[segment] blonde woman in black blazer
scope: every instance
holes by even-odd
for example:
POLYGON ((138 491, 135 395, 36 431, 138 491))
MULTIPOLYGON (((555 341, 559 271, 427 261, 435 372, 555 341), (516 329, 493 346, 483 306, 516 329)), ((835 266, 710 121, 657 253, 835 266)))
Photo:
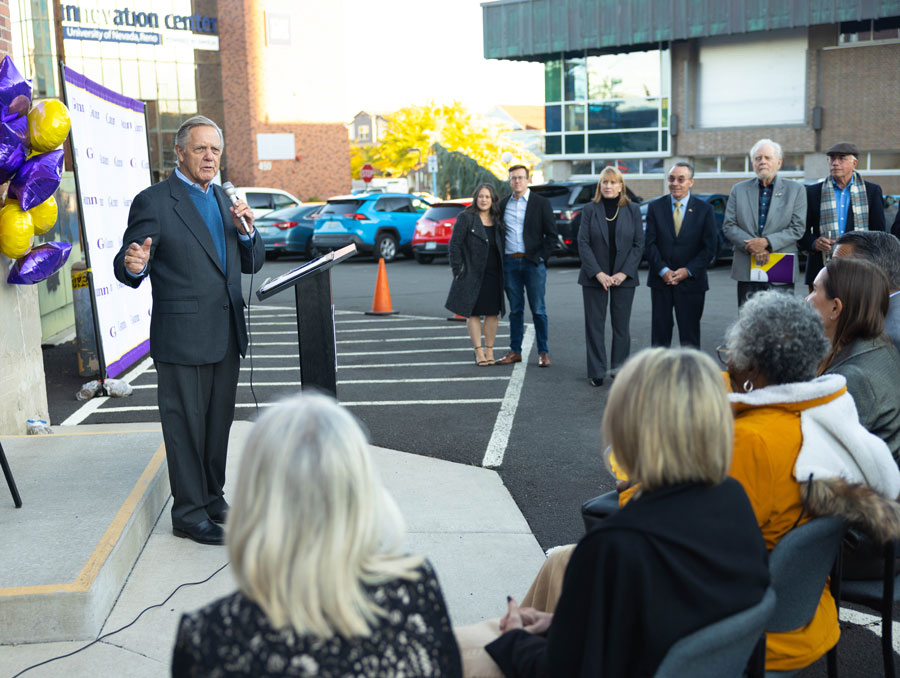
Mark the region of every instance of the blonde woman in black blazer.
POLYGON ((630 317, 635 289, 638 284, 638 267, 642 257, 644 241, 640 210, 627 198, 623 174, 616 167, 607 167, 601 172, 594 198, 584 209, 578 235, 578 247, 581 263, 578 283, 582 286, 584 303, 588 377, 592 386, 601 386, 607 373, 605 338, 606 310, 609 305, 612 329, 611 366, 613 376, 630 353, 630 317))

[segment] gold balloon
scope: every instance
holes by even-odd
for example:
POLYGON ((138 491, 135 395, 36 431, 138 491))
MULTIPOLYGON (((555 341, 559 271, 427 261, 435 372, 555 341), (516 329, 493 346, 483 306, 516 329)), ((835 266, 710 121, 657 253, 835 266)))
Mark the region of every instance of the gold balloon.
POLYGON ((27 214, 31 216, 33 226, 35 235, 42 235, 51 230, 57 221, 58 213, 58 208, 57 203, 54 197, 50 196, 47 200, 27 211, 27 214))
POLYGON ((41 101, 34 105, 28 115, 28 124, 31 147, 33 151, 46 152, 56 149, 63 143, 70 130, 71 120, 66 106, 59 99, 49 99, 41 101))
POLYGON ((0 210, 0 252, 11 259, 17 259, 25 255, 32 249, 34 230, 30 214, 22 210, 20 204, 14 200, 7 200, 6 204, 0 210))

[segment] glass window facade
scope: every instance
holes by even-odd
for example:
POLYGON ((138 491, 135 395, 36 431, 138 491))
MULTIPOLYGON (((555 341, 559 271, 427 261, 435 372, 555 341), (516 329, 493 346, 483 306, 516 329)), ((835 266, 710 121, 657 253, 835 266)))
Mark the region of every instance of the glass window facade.
POLYGON ((565 56, 545 62, 545 151, 546 155, 617 157, 630 154, 636 157, 652 154, 667 155, 669 144, 668 120, 670 81, 670 61, 668 48, 624 54, 565 56))
MULTIPOLYGON (((24 76, 34 81, 35 97, 61 97, 56 50, 56 31, 63 31, 63 61, 72 69, 113 90, 146 103, 151 164, 155 180, 165 177, 175 165, 174 136, 181 123, 190 116, 202 114, 224 126, 224 109, 217 27, 218 9, 216 0, 140 0, 122 5, 114 0, 99 10, 89 3, 62 3, 60 20, 53 21, 51 0, 10 0, 13 40, 13 59, 24 76), (155 35, 159 44, 105 40, 87 37, 109 29, 149 38, 155 35), (124 24, 107 24, 117 12, 124 13, 124 24)), ((223 155, 222 168, 228 160, 223 155)))

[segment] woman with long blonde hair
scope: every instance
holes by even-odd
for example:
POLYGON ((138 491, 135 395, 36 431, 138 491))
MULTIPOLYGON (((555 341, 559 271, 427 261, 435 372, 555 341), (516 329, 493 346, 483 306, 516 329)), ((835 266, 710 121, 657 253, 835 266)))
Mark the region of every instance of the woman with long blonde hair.
POLYGON ((182 618, 173 659, 172 676, 307 676, 311 675, 422 676, 461 676, 459 654, 440 587, 428 561, 402 553, 404 523, 398 509, 380 481, 369 454, 367 441, 357 421, 334 401, 321 395, 302 395, 269 408, 254 427, 242 457, 236 494, 230 511, 226 539, 238 591, 182 618))

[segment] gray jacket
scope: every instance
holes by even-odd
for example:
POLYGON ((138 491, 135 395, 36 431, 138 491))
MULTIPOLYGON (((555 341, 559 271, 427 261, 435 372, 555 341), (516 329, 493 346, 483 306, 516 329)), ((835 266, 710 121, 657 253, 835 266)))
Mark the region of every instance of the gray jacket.
MULTIPOLYGON (((803 185, 795 181, 784 179, 776 174, 772 195, 762 236, 769 240, 771 253, 794 253, 794 279, 799 277, 797 242, 805 233, 807 205, 806 192, 803 185)), ((750 281, 751 256, 746 252, 744 240, 758 237, 759 199, 758 179, 754 178, 740 182, 733 186, 728 200, 723 225, 723 235, 735 246, 732 267, 732 279, 744 282, 750 281)))
POLYGON ((615 227, 616 245, 616 262, 609 262, 609 228, 603 205, 591 202, 583 208, 581 223, 578 234, 578 248, 581 261, 578 283, 583 286, 601 286, 596 279, 597 273, 602 272, 612 275, 621 272, 628 276, 620 287, 634 287, 639 285, 638 268, 643 255, 644 243, 644 233, 639 208, 633 202, 619 209, 615 227))
POLYGON ((890 303, 888 312, 885 317, 885 332, 891 340, 899 352, 900 350, 900 294, 890 297, 890 303))
POLYGON ((861 424, 872 433, 883 439, 890 449, 894 459, 900 463, 900 390, 896 387, 900 382, 900 355, 885 335, 875 339, 858 339, 840 351, 825 373, 841 374, 846 378, 848 391, 855 401, 861 424))
MULTIPOLYGON (((500 255, 500 264, 502 273, 504 245, 502 222, 488 229, 483 225, 479 216, 466 211, 461 211, 454 225, 449 246, 449 257, 453 278, 445 307, 453 313, 468 317, 474 308, 480 292, 489 252, 489 237, 492 232, 500 255)), ((501 283, 501 316, 505 313, 501 283)))

